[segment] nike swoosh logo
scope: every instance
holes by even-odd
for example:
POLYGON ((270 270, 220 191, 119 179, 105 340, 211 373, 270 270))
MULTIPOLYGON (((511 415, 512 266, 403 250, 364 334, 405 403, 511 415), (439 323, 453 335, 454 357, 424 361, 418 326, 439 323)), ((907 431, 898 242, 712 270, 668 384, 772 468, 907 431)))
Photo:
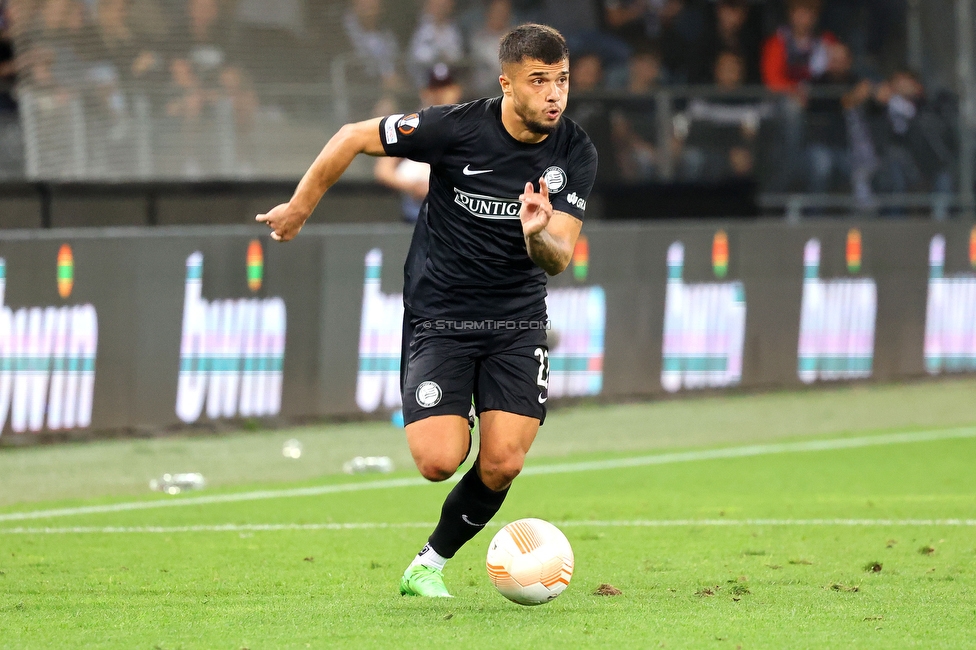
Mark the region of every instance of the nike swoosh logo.
POLYGON ((486 526, 486 524, 478 524, 471 521, 467 516, 467 515, 462 514, 462 520, 469 525, 480 528, 486 526))
POLYGON ((471 170, 468 164, 463 170, 463 174, 467 176, 471 176, 489 173, 493 173, 493 170, 471 170))
POLYGON ((548 399, 548 397, 542 397, 544 396, 540 393, 538 400, 539 403, 542 404, 546 403, 548 399))

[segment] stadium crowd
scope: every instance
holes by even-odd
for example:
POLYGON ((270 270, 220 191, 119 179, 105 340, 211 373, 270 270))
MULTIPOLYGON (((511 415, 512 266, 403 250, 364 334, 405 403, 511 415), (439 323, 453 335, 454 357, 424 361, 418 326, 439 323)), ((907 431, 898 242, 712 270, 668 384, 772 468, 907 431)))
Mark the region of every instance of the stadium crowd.
POLYGON ((601 151, 601 182, 715 181, 758 177, 765 191, 851 192, 867 205, 878 192, 952 191, 956 100, 945 91, 933 92, 917 74, 905 67, 905 0, 419 0, 410 3, 381 0, 330 2, 235 0, 0 0, 0 129, 18 109, 14 78, 45 106, 81 101, 96 142, 110 155, 125 157, 136 91, 150 93, 153 117, 186 127, 182 147, 192 151, 200 123, 220 112, 241 131, 254 128, 255 114, 273 100, 261 90, 274 82, 334 82, 338 60, 351 93, 360 93, 354 115, 410 110, 422 104, 419 92, 429 88, 434 68, 443 66, 462 99, 496 93, 498 38, 513 25, 530 20, 554 25, 566 35, 573 53, 570 115, 585 127, 601 151))

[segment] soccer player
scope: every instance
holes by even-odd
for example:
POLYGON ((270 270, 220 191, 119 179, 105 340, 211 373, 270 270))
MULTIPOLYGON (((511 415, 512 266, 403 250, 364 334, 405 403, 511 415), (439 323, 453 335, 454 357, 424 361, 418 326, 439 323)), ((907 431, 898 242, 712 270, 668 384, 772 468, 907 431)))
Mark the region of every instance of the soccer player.
POLYGON ((547 413, 549 364, 546 328, 546 276, 563 272, 570 263, 597 168, 597 152, 584 131, 563 116, 569 92, 568 48, 562 34, 546 26, 529 24, 516 27, 502 39, 499 52, 502 96, 459 105, 435 106, 410 115, 394 115, 345 126, 330 140, 301 181, 291 200, 256 218, 271 227, 273 240, 287 241, 296 236, 324 194, 337 181, 357 154, 401 157, 431 164, 430 191, 415 230, 404 270, 404 314, 401 365, 401 388, 407 442, 420 473, 433 482, 451 478, 471 450, 471 395, 480 423, 480 449, 475 463, 446 497, 436 529, 400 580, 401 594, 450 598, 441 573, 447 561, 491 520, 502 504, 547 413))

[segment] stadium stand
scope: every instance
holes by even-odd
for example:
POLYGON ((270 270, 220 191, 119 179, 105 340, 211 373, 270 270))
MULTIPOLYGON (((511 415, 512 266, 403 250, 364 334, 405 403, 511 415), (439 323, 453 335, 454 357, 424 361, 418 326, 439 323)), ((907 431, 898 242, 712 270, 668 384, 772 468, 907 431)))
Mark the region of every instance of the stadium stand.
MULTIPOLYGON (((573 96, 569 114, 583 124, 601 151, 601 184, 725 184, 743 180, 759 188, 761 205, 794 214, 857 210, 896 215, 918 206, 942 216, 971 202, 972 161, 960 150, 973 136, 959 121, 962 82, 954 70, 960 50, 939 49, 936 20, 953 12, 952 0, 591 0, 337 0, 328 2, 240 0, 1 0, 0 5, 0 179, 101 182, 294 180, 337 127, 347 121, 419 106, 418 93, 435 64, 448 63, 470 98, 494 92, 497 39, 512 25, 532 19, 560 26, 573 46, 573 96)), ((371 181, 372 165, 358 160, 349 178, 371 181)))

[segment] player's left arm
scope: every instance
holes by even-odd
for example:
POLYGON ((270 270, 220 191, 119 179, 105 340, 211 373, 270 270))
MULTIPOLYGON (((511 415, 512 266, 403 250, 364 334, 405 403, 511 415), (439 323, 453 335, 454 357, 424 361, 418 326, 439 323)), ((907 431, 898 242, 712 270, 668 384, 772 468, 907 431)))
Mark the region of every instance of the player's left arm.
POLYGON ((540 192, 535 192, 532 182, 526 184, 525 193, 519 197, 522 204, 520 215, 528 254, 533 261, 550 275, 556 275, 564 271, 570 263, 582 226, 581 220, 567 213, 553 209, 545 179, 540 179, 540 192))
POLYGON ((597 151, 590 141, 584 137, 570 152, 568 174, 563 172, 564 185, 551 195, 546 180, 540 178, 540 191, 535 193, 533 184, 527 183, 523 194, 520 198, 522 205, 520 213, 527 251, 531 259, 550 275, 557 275, 566 269, 571 261, 582 226, 587 200, 594 186, 598 163, 597 151))

